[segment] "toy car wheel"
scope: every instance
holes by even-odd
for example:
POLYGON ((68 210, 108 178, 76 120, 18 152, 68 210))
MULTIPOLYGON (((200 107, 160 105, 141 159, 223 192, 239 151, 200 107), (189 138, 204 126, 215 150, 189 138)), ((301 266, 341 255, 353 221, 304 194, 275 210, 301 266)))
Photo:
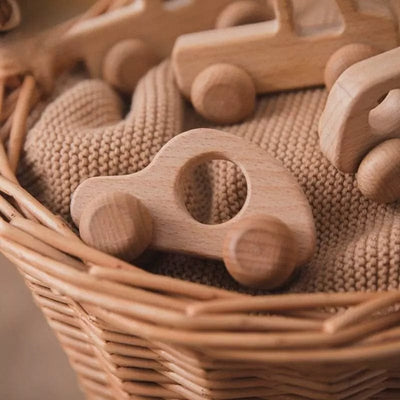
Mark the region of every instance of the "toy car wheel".
POLYGON ((141 77, 153 66, 158 62, 157 58, 148 46, 143 41, 136 39, 129 39, 118 42, 110 49, 106 55, 103 64, 103 79, 124 93, 132 93, 141 77))
POLYGON ((259 2, 252 0, 241 0, 228 5, 221 13, 218 17, 216 24, 216 28, 223 28, 242 25, 266 21, 274 18, 274 14, 272 8, 269 8, 267 4, 260 4, 259 2))
POLYGON ((137 258, 149 245, 151 241, 153 232, 153 224, 151 215, 143 204, 133 196, 122 192, 113 192, 113 193, 103 194, 96 197, 89 201, 82 213, 79 223, 80 234, 84 242, 100 250, 127 260, 132 260, 137 258))
POLYGON ((324 79, 327 89, 330 90, 341 74, 352 65, 363 60, 374 56, 380 53, 380 51, 374 47, 370 45, 359 43, 353 43, 342 47, 333 54, 328 61, 325 68, 324 79))
POLYGON ((225 124, 230 124, 238 122, 246 118, 253 112, 255 105, 256 90, 252 79, 248 73, 242 69, 233 65, 227 64, 215 64, 208 67, 197 76, 194 81, 191 90, 191 100, 196 110, 204 117, 216 123, 225 124))
POLYGON ((228 233, 224 242, 223 257, 226 267, 233 278, 240 283, 246 286, 267 289, 273 289, 281 286, 286 282, 292 274, 296 266, 296 260, 298 251, 296 242, 293 234, 289 227, 279 219, 274 217, 265 215, 261 216, 248 217, 238 222, 228 233))
POLYGON ((367 197, 377 202, 384 203, 390 203, 400 199, 400 182, 399 178, 400 170, 400 139, 394 138, 383 142, 371 150, 362 161, 357 172, 357 182, 359 190, 367 197))

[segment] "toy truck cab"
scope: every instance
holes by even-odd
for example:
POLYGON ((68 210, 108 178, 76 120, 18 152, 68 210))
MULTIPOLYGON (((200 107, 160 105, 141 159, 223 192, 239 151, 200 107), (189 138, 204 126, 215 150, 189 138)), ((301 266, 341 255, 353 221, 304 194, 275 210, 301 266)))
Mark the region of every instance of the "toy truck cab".
POLYGON ((324 82, 324 70, 331 56, 346 45, 357 44, 382 51, 390 49, 397 45, 397 26, 393 18, 376 2, 358 2, 354 0, 334 0, 343 21, 339 29, 324 29, 320 25, 314 29, 296 29, 292 2, 288 0, 274 0, 273 5, 276 18, 270 21, 238 27, 231 27, 217 31, 209 31, 184 35, 177 40, 173 53, 173 65, 177 83, 184 95, 191 99, 196 109, 204 116, 216 122, 225 123, 236 122, 250 114, 254 106, 255 94, 319 85, 324 82), (373 7, 366 7, 367 3, 373 7))

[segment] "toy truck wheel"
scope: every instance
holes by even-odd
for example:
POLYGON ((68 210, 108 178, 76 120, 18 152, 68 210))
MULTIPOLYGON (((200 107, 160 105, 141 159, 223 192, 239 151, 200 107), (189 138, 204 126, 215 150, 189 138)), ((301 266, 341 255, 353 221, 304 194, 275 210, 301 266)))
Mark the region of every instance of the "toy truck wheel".
POLYGON ((255 105, 256 90, 252 79, 248 73, 242 69, 233 65, 227 64, 216 64, 208 67, 197 76, 194 81, 191 90, 191 99, 195 108, 203 117, 216 123, 225 124, 230 124, 238 122, 246 118, 253 112, 255 105))
POLYGON ((297 245, 293 234, 289 227, 279 219, 271 216, 256 216, 246 218, 237 223, 227 234, 224 244, 223 253, 223 258, 227 269, 233 278, 240 283, 246 286, 267 289, 273 289, 281 286, 288 281, 296 266, 297 253, 298 253, 297 245))
POLYGON ((153 66, 157 63, 157 58, 148 46, 143 41, 136 39, 129 39, 118 42, 110 49, 106 55, 103 64, 103 79, 124 93, 132 93, 141 77, 153 66))
POLYGON ((341 74, 352 65, 363 60, 377 55, 381 51, 370 45, 359 43, 353 43, 342 47, 333 54, 328 61, 325 68, 324 79, 327 89, 330 90, 341 74))
POLYGON ((359 190, 367 197, 379 203, 390 203, 400 199, 400 156, 400 139, 394 138, 383 142, 371 150, 362 161, 357 172, 357 182, 359 190))
POLYGON ((241 0, 228 5, 221 13, 218 17, 216 24, 216 28, 223 28, 242 25, 266 21, 274 18, 273 10, 268 8, 267 4, 262 5, 258 2, 253 0, 241 0))

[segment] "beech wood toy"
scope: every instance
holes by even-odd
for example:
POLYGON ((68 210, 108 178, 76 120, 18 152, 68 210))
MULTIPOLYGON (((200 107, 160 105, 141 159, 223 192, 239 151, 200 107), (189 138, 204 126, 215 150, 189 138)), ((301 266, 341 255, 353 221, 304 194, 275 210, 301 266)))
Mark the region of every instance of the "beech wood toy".
POLYGON ((102 77, 107 81, 123 91, 131 92, 142 75, 156 63, 170 54, 176 39, 183 34, 207 29, 211 29, 217 25, 222 26, 234 25, 251 21, 258 21, 264 17, 260 3, 265 0, 254 0, 240 1, 239 7, 228 7, 236 0, 191 0, 187 1, 175 0, 136 0, 130 5, 76 25, 64 37, 64 50, 74 58, 83 59, 93 77, 102 77))
POLYGON ((104 79, 122 91, 131 92, 142 75, 155 64, 169 55, 178 36, 185 33, 213 28, 217 25, 221 27, 257 21, 268 17, 268 7, 262 5, 265 0, 132 0, 128 6, 129 1, 108 0, 103 2, 99 1, 80 19, 74 19, 40 34, 38 40, 30 37, 8 43, 3 43, 0 49, 0 58, 7 59, 6 65, 0 64, 0 78, 4 79, 10 76, 28 72, 32 73, 43 86, 50 87, 57 71, 61 71, 69 67, 79 60, 84 61, 92 77, 104 79))
POLYGON ((321 150, 335 167, 344 172, 357 174, 359 188, 364 195, 379 202, 385 203, 400 199, 400 88, 400 47, 355 64, 344 72, 333 87, 328 98, 326 106, 320 120, 319 129, 321 150))
POLYGON ((296 28, 291 0, 274 0, 274 11, 276 19, 257 24, 189 34, 181 36, 177 41, 173 51, 173 66, 178 85, 184 95, 190 98, 196 110, 206 118, 218 123, 236 123, 252 113, 256 94, 319 85, 324 83, 324 74, 329 87, 343 70, 353 63, 382 51, 390 49, 397 45, 397 25, 392 15, 382 2, 360 1, 358 8, 355 0, 335 0, 343 21, 342 26, 332 28, 319 26, 314 29, 300 30, 296 28), (372 3, 374 7, 367 7, 372 3))
POLYGON ((196 129, 179 135, 167 143, 148 166, 140 172, 128 176, 98 177, 87 179, 75 190, 71 204, 71 213, 84 241, 91 245, 119 256, 137 256, 148 244, 153 248, 224 260, 229 271, 234 278, 245 285, 267 288, 274 288, 286 282, 295 268, 307 262, 313 254, 315 245, 315 229, 311 210, 308 201, 294 177, 262 149, 228 133, 209 129, 196 129), (242 170, 247 180, 248 196, 242 209, 233 219, 218 225, 206 225, 195 220, 186 209, 183 197, 183 177, 186 172, 211 159, 225 159, 236 163, 242 170), (153 222, 152 228, 149 215, 153 222))

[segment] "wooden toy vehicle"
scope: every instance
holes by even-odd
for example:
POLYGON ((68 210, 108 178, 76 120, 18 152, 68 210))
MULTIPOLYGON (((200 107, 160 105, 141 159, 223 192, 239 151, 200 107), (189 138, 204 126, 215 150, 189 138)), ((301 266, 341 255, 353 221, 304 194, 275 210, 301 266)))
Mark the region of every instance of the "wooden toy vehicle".
POLYGON ((0 78, 5 79, 10 76, 26 73, 33 73, 38 81, 45 87, 50 87, 57 72, 69 67, 79 60, 84 61, 93 77, 102 78, 122 91, 131 92, 139 79, 151 66, 169 55, 177 37, 182 34, 195 31, 263 20, 267 18, 268 7, 262 6, 263 0, 133 0, 130 5, 120 6, 128 1, 109 0, 104 2, 99 1, 79 19, 72 19, 39 34, 37 39, 30 37, 2 44, 0 48, 0 78))
POLYGON ((135 0, 132 4, 93 19, 88 20, 76 25, 64 37, 62 51, 84 61, 93 77, 102 77, 107 81, 122 90, 128 92, 132 91, 140 77, 153 65, 170 54, 177 37, 186 33, 214 28, 217 24, 221 26, 243 23, 250 21, 258 21, 263 18, 263 8, 259 6, 263 0, 217 0, 190 0, 186 1, 176 0, 135 0), (230 7, 234 2, 239 3, 239 9, 230 7))
POLYGON ((400 199, 400 56, 400 47, 355 64, 343 73, 331 90, 325 109, 321 117, 319 127, 321 150, 334 166, 341 171, 348 173, 357 173, 357 179, 359 188, 364 195, 379 202, 387 203, 400 199))
POLYGON ((312 29, 297 29, 293 15, 293 8, 290 0, 274 0, 274 8, 276 19, 262 23, 184 35, 178 39, 173 51, 173 64, 176 80, 180 89, 192 102, 197 111, 205 117, 217 123, 234 123, 248 116, 254 108, 255 94, 319 85, 324 82, 325 66, 328 85, 344 70, 353 63, 382 51, 390 49, 397 45, 397 25, 389 10, 379 1, 334 0, 341 14, 342 24, 335 28, 326 28, 319 26, 312 29))
POLYGON ((179 135, 167 143, 148 166, 140 172, 128 176, 98 177, 87 179, 76 190, 71 201, 71 214, 84 241, 104 251, 130 259, 136 257, 150 244, 152 248, 180 252, 217 259, 223 259, 233 278, 246 285, 267 288, 274 288, 286 282, 295 268, 307 262, 313 254, 315 246, 315 229, 310 205, 295 178, 274 159, 256 145, 246 142, 246 152, 243 152, 243 139, 223 132, 209 129, 196 129, 179 135), (218 225, 203 224, 194 219, 186 209, 181 188, 185 172, 211 159, 226 159, 236 163, 242 170, 247 180, 248 196, 242 209, 233 219, 218 225))

